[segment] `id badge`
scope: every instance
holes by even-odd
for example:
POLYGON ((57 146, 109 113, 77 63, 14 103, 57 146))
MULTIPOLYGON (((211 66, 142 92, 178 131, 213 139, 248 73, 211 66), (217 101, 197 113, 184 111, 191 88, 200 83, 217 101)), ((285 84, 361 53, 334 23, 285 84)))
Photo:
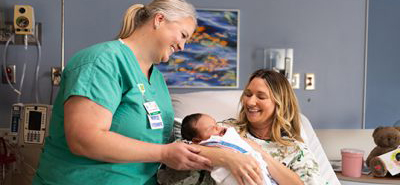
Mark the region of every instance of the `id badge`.
POLYGON ((148 114, 148 116, 150 124, 151 129, 162 129, 163 127, 163 123, 162 119, 161 114, 157 114, 153 115, 148 114))
POLYGON ((144 106, 146 110, 149 115, 153 115, 160 114, 160 110, 158 106, 155 101, 151 101, 143 103, 144 106))

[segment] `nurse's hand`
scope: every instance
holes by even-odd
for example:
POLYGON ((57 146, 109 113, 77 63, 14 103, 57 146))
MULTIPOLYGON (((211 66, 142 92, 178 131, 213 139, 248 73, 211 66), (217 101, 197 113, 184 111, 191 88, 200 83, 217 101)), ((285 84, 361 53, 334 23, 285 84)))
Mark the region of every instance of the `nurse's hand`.
POLYGON ((162 151, 161 158, 161 162, 174 169, 180 170, 201 169, 210 170, 211 168, 211 161, 208 159, 199 155, 200 149, 189 145, 184 143, 178 143, 173 143, 165 145, 162 151))

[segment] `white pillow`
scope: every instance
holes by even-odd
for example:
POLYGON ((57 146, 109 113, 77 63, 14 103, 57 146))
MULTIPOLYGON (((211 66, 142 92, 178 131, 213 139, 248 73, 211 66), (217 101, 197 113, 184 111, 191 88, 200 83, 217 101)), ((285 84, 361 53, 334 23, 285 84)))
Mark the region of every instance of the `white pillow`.
POLYGON ((301 115, 301 124, 302 126, 301 135, 304 140, 304 143, 308 146, 309 150, 313 153, 315 158, 319 165, 319 169, 322 177, 327 180, 330 184, 335 185, 340 185, 340 183, 327 157, 324 151, 318 138, 315 133, 309 120, 302 114, 301 115))
POLYGON ((215 120, 220 121, 230 118, 236 118, 239 111, 239 100, 243 90, 226 90, 224 91, 205 91, 189 93, 179 94, 171 94, 172 103, 175 111, 175 117, 179 118, 183 118, 189 114, 198 113, 204 113, 212 116, 215 120))

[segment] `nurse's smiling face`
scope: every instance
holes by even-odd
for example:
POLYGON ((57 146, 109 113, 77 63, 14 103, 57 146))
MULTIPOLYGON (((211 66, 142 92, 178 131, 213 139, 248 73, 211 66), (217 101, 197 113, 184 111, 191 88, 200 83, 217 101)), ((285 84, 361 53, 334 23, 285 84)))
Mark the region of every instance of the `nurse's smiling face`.
POLYGON ((155 50, 156 51, 155 56, 158 57, 154 59, 155 63, 166 62, 169 60, 170 55, 176 52, 184 50, 185 44, 190 38, 194 31, 195 27, 195 22, 192 17, 187 17, 172 21, 167 20, 162 14, 157 14, 155 20, 159 22, 155 22, 157 28, 154 33, 154 37, 159 39, 156 39, 155 50))

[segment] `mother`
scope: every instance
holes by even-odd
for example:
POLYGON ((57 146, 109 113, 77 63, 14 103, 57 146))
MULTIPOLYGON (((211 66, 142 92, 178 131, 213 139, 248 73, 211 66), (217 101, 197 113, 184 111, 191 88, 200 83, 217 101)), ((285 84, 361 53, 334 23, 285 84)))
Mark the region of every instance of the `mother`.
POLYGON ((255 142, 251 145, 262 154, 264 159, 268 164, 268 170, 270 171, 272 178, 280 184, 325 184, 319 173, 319 167, 314 157, 303 142, 300 133, 301 128, 299 108, 295 94, 286 78, 277 72, 262 69, 254 72, 251 76, 241 97, 241 103, 242 105, 237 124, 242 135, 255 142))
MULTIPOLYGON (((301 125, 299 108, 296 97, 287 79, 281 74, 274 71, 261 69, 256 71, 251 75, 248 83, 245 87, 240 99, 241 105, 241 109, 238 120, 230 121, 229 125, 236 127, 241 136, 247 138, 249 143, 257 150, 261 153, 268 165, 268 169, 272 177, 277 183, 282 184, 294 185, 299 184, 313 184, 317 185, 326 184, 325 180, 320 177, 318 165, 312 154, 304 143, 300 135, 301 125)), ((205 153, 205 156, 219 156, 225 159, 219 164, 230 169, 240 184, 244 184, 243 176, 240 172, 245 170, 249 166, 244 166, 240 169, 230 167, 228 163, 234 163, 236 159, 231 159, 233 155, 231 151, 221 149, 217 152, 202 149, 200 154, 205 153)), ((179 173, 172 170, 161 170, 159 173, 159 181, 163 184, 183 184, 187 183, 194 184, 202 178, 196 178, 197 174, 190 172, 190 177, 178 179, 160 179, 161 176, 174 176, 170 173, 179 173)), ((207 175, 205 177, 201 184, 215 184, 207 175)))

